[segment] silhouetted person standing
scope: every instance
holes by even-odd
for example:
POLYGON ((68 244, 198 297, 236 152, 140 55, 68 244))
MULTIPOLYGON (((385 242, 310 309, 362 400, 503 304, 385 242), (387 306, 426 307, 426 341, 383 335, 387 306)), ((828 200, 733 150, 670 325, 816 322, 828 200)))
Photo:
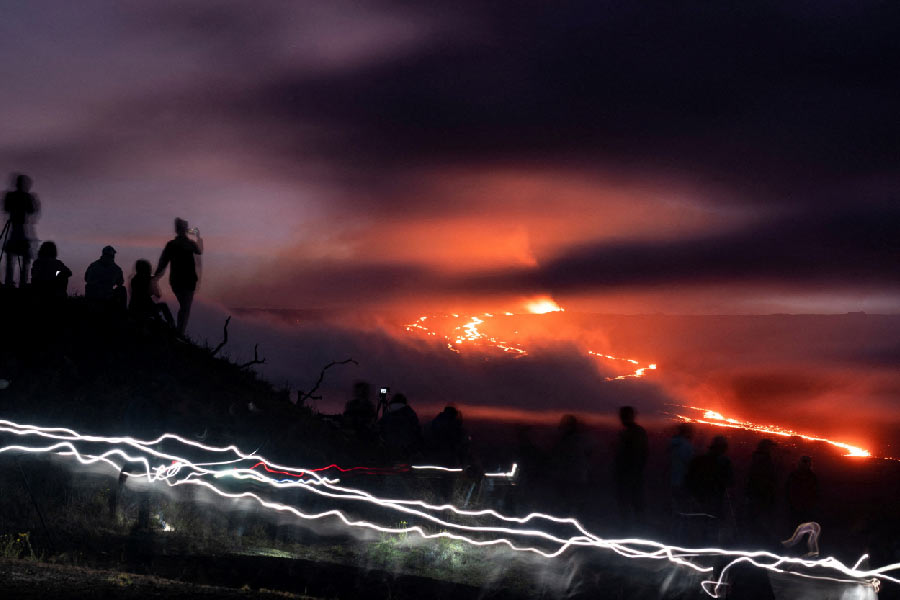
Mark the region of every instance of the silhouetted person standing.
POLYGON ((690 465, 687 482, 690 490, 704 512, 719 518, 724 517, 725 506, 724 502, 726 490, 733 485, 733 471, 730 459, 727 455, 728 445, 727 439, 723 436, 716 436, 712 441, 706 453, 693 459, 690 465))
POLYGON ((116 249, 109 245, 104 247, 100 258, 89 265, 85 274, 85 297, 91 301, 104 304, 117 310, 124 310, 127 302, 127 294, 124 284, 124 276, 122 270, 115 262, 116 249))
POLYGON ((73 274, 71 270, 57 258, 57 245, 51 241, 46 241, 40 246, 37 259, 33 263, 31 271, 32 288, 36 296, 44 298, 64 298, 67 294, 67 287, 69 279, 73 274))
POLYGON ((135 274, 130 281, 131 293, 128 307, 133 315, 141 319, 156 319, 161 317, 169 327, 175 328, 173 317, 166 303, 154 301, 154 297, 159 297, 159 293, 154 284, 151 274, 151 265, 149 261, 140 258, 135 265, 135 274))
POLYGON ((161 255, 153 279, 159 279, 171 262, 170 279, 170 284, 179 304, 177 316, 177 330, 180 335, 184 335, 198 281, 195 259, 195 255, 201 255, 203 251, 203 242, 196 228, 192 232, 196 237, 196 241, 188 238, 188 222, 176 217, 175 222, 176 237, 167 243, 161 255))
POLYGON ((687 512, 687 505, 688 493, 686 487, 686 479, 689 466, 694 454, 692 442, 693 431, 690 423, 680 423, 675 434, 671 439, 668 446, 669 464, 669 479, 673 514, 687 512))
POLYGON ((777 484, 775 463, 772 456, 772 450, 776 444, 771 440, 762 439, 753 453, 751 459, 745 491, 747 503, 747 532, 751 538, 761 542, 771 539, 772 522, 774 517, 777 484))
POLYGON ((579 517, 583 517, 590 499, 589 478, 591 468, 592 446, 584 431, 584 427, 575 415, 567 414, 562 416, 557 428, 557 436, 550 454, 550 474, 557 496, 560 500, 560 507, 579 517))
POLYGON ((405 395, 398 393, 391 398, 379 423, 382 438, 392 458, 397 459, 408 459, 411 455, 420 451, 422 446, 422 432, 417 414, 409 405, 405 395))
POLYGON ((789 514, 791 521, 791 526, 795 527, 799 524, 815 520, 815 511, 818 501, 819 489, 817 477, 811 468, 811 458, 807 456, 802 456, 796 469, 790 473, 787 482, 787 490, 789 514))
POLYGON ((695 457, 691 462, 687 476, 687 486, 696 504, 697 511, 703 515, 698 523, 702 524, 702 543, 718 543, 725 530, 726 522, 726 492, 734 483, 733 469, 730 459, 727 455, 728 443, 724 436, 716 436, 705 454, 695 457))
POLYGON ((361 438, 371 438, 376 419, 376 408, 371 398, 371 387, 369 383, 364 381, 358 381, 354 383, 351 399, 346 403, 343 415, 344 423, 352 429, 361 438))
POLYGON ((614 477, 616 486, 617 500, 621 517, 626 524, 642 516, 644 508, 644 472, 648 456, 648 439, 646 430, 635 422, 635 409, 630 406, 622 406, 619 411, 619 415, 623 428, 619 433, 615 450, 614 477))
POLYGON ((14 189, 6 192, 4 199, 4 210, 8 216, 8 236, 3 248, 6 255, 6 270, 5 285, 14 286, 14 267, 17 261, 20 265, 19 282, 20 289, 27 284, 29 268, 31 261, 31 246, 27 228, 30 223, 39 212, 39 203, 36 197, 30 193, 32 181, 29 177, 23 174, 16 174, 13 179, 14 189))
POLYGON ((449 405, 431 421, 429 429, 431 448, 436 462, 441 465, 451 467, 465 466, 469 458, 469 436, 464 427, 462 414, 455 406, 449 405))

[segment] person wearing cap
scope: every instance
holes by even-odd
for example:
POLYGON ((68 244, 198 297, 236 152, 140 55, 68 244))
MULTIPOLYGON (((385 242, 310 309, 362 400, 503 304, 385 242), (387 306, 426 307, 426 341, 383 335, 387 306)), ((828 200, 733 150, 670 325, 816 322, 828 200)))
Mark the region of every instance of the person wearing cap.
POLYGON ((179 305, 176 321, 178 334, 183 336, 187 324, 194 295, 199 278, 196 270, 195 255, 201 255, 203 251, 203 242, 198 229, 189 230, 187 221, 176 217, 175 224, 176 237, 167 243, 160 257, 153 279, 155 282, 161 277, 171 262, 170 279, 170 285, 179 305), (195 235, 196 241, 187 238, 190 231, 195 235))
POLYGON ((89 300, 103 302, 124 310, 127 299, 127 293, 124 286, 124 277, 122 269, 115 262, 116 249, 109 245, 104 247, 100 258, 89 265, 85 274, 85 297, 89 300))

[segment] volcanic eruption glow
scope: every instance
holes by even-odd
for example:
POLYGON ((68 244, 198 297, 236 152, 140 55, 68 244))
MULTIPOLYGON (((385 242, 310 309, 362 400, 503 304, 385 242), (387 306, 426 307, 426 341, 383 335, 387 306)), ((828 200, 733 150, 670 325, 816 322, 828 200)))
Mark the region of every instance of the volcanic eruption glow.
POLYGON ((526 303, 527 311, 533 314, 544 314, 552 312, 562 312, 565 310, 557 304, 552 298, 546 297, 540 297, 526 303))
MULTIPOLYGON (((498 349, 504 353, 517 357, 525 356, 529 354, 522 344, 501 339, 486 332, 490 321, 498 318, 495 314, 486 312, 478 315, 466 316, 455 313, 447 315, 423 315, 413 322, 403 326, 408 333, 418 331, 428 336, 439 336, 446 340, 446 345, 449 350, 459 354, 461 345, 477 346, 498 349), (452 329, 444 329, 447 320, 451 320, 452 329), (438 333, 438 327, 447 333, 438 333), (456 324, 458 319, 462 319, 462 324, 456 324), (431 326, 425 325, 427 320, 431 326)), ((651 363, 643 366, 635 359, 619 357, 605 353, 587 350, 587 355, 606 360, 624 362, 636 368, 625 374, 604 377, 606 381, 624 380, 630 378, 640 378, 645 376, 648 371, 657 370, 657 363, 651 363)), ((563 308, 550 298, 542 297, 526 303, 528 311, 525 315, 508 311, 502 313, 502 317, 509 317, 533 315, 537 316, 555 312, 564 312, 563 308)), ((513 336, 519 333, 515 330, 513 336)))
POLYGON ((790 429, 775 425, 762 425, 729 417, 725 417, 722 413, 708 409, 691 406, 684 406, 680 408, 686 408, 703 413, 701 417, 690 417, 676 414, 676 418, 685 422, 691 422, 735 429, 740 429, 785 437, 798 437, 810 441, 823 442, 845 451, 845 456, 854 457, 872 457, 871 452, 863 448, 843 442, 837 441, 814 435, 801 433, 790 429))

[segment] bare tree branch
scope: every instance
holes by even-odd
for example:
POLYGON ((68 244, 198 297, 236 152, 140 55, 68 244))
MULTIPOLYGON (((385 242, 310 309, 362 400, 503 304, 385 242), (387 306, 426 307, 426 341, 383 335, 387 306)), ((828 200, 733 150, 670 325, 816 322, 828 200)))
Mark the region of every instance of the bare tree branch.
POLYGON ((259 360, 258 353, 258 344, 254 344, 254 359, 246 363, 237 366, 240 370, 251 366, 257 364, 265 364, 266 360, 265 358, 259 360))
POLYGON ((211 351, 211 355, 214 356, 227 344, 228 340, 228 326, 230 322, 231 316, 229 315, 226 319, 224 324, 223 333, 223 339, 221 343, 217 345, 215 349, 211 351))
POLYGON ((298 390, 298 406, 303 406, 307 400, 313 399, 318 400, 322 397, 313 395, 324 381, 326 371, 333 366, 351 363, 358 366, 358 362, 351 358, 349 358, 342 361, 333 361, 324 367, 321 371, 318 379, 314 387, 309 392, 305 393, 301 390, 298 390))

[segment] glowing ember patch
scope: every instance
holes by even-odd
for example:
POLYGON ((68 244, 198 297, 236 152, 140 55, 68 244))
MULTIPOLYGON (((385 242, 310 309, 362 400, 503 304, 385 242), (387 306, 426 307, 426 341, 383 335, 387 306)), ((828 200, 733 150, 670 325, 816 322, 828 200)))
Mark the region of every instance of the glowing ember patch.
POLYGON ((702 417, 694 418, 676 414, 676 418, 685 422, 693 422, 736 429, 740 429, 785 437, 798 437, 810 441, 823 442, 846 451, 845 456, 856 457, 872 457, 870 451, 854 445, 796 431, 775 425, 762 425, 725 416, 717 411, 691 406, 682 406, 702 413, 702 417))
POLYGON ((552 312, 562 312, 565 310, 549 297, 544 297, 533 300, 526 303, 526 307, 529 312, 533 314, 544 314, 552 312))

